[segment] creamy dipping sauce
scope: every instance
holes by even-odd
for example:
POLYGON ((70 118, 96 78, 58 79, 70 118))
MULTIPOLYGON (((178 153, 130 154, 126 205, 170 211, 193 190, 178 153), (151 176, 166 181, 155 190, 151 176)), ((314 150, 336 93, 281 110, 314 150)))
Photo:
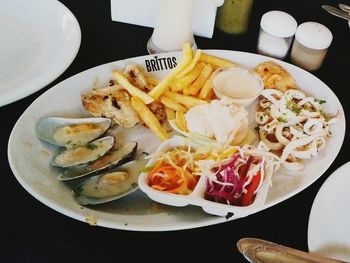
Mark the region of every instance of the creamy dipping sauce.
POLYGON ((234 98, 245 99, 253 97, 257 95, 261 91, 263 87, 262 80, 252 72, 250 70, 240 67, 228 67, 219 69, 214 75, 212 79, 212 83, 215 91, 221 94, 230 98, 234 98))

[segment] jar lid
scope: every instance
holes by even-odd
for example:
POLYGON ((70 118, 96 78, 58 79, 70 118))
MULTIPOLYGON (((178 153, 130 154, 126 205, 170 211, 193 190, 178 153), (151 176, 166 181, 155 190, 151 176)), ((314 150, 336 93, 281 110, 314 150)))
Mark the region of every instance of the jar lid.
POLYGON ((288 37, 293 36, 295 32, 297 27, 297 23, 296 21, 292 16, 285 12, 281 11, 275 11, 277 10, 273 11, 270 11, 264 14, 261 19, 260 25, 263 30, 268 33, 275 36, 282 37, 288 37))
POLYGON ((319 23, 313 22, 306 22, 298 26, 295 37, 298 41, 298 42, 307 47, 313 49, 325 49, 329 47, 332 41, 333 37, 331 32, 328 28, 323 25, 319 23))

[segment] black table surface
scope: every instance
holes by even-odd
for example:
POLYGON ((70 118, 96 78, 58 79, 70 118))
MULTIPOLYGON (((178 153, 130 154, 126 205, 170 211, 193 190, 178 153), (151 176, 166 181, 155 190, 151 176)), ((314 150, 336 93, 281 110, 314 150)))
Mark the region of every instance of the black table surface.
MULTIPOLYGON (((318 180, 305 190, 281 203, 248 217, 210 226, 187 230, 159 232, 140 232, 94 227, 61 214, 42 204, 33 197, 18 183, 9 166, 7 158, 8 138, 15 123, 24 111, 36 98, 56 84, 69 77, 91 67, 118 60, 147 54, 146 43, 153 31, 149 28, 111 21, 110 0, 59 0, 73 12, 80 24, 82 36, 80 49, 74 61, 64 73, 52 83, 34 94, 11 104, 0 108, 1 125, 0 132, 1 205, 0 224, 0 262, 115 262, 123 260, 137 260, 166 261, 170 259, 186 262, 193 260, 197 262, 206 261, 246 262, 236 248, 236 242, 242 237, 254 237, 268 240, 306 251, 308 250, 307 235, 309 214, 315 197, 322 184, 338 167, 347 162, 350 149, 349 136, 346 134, 342 149, 331 166, 318 180)), ((213 38, 196 37, 197 46, 202 49, 220 49, 235 50, 256 53, 256 45, 259 29, 259 22, 263 13, 272 10, 283 10, 294 16, 299 24, 308 21, 316 21, 325 25, 333 32, 333 41, 323 65, 321 69, 313 73, 333 90, 342 103, 346 114, 350 113, 349 77, 350 63, 350 30, 345 20, 330 15, 321 8, 322 4, 336 5, 333 0, 287 1, 269 0, 261 1, 255 0, 253 7, 248 33, 237 36, 228 36, 215 30, 213 38)), ((342 2, 350 5, 349 0, 342 2)))

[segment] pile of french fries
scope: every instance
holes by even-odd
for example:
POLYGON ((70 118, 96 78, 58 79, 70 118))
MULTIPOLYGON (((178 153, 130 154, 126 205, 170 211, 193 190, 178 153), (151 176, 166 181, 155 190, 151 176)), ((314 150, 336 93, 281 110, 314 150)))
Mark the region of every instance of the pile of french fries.
POLYGON ((217 68, 235 65, 233 62, 204 53, 199 49, 193 51, 189 43, 184 43, 182 51, 182 58, 175 68, 166 76, 161 80, 154 79, 150 77, 149 82, 155 87, 148 93, 144 92, 132 85, 124 75, 119 70, 114 70, 113 74, 118 83, 126 89, 132 97, 131 104, 143 122, 162 140, 166 140, 169 135, 147 105, 156 100, 160 101, 165 107, 166 114, 168 120, 174 120, 177 125, 181 130, 186 131, 187 127, 184 115, 189 109, 195 106, 209 102, 215 96, 212 87, 210 79, 212 74, 217 68))

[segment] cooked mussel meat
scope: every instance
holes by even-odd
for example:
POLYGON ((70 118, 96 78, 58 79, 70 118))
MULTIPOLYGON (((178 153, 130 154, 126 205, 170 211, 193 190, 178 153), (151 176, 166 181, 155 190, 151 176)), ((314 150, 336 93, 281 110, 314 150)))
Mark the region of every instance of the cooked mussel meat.
POLYGON ((53 166, 62 167, 64 168, 84 164, 95 161, 105 155, 114 145, 116 139, 112 136, 107 136, 90 142, 85 145, 78 146, 73 148, 68 148, 63 151, 58 153, 53 159, 51 163, 53 166))
POLYGON ((104 203, 112 201, 122 197, 136 190, 137 190, 137 179, 133 176, 127 172, 121 171, 114 171, 103 174, 90 177, 77 186, 73 191, 73 195, 76 202, 83 205, 95 205, 104 203))
POLYGON ((105 133, 111 125, 111 120, 108 118, 71 118, 51 117, 47 117, 39 120, 36 126, 36 133, 38 137, 45 141, 57 146, 64 146, 70 148, 78 146, 87 144, 87 143, 96 139, 105 133))
POLYGON ((59 180, 70 180, 78 178, 85 176, 103 172, 109 170, 126 163, 133 160, 136 153, 138 144, 135 142, 131 142, 119 148, 114 148, 110 150, 107 154, 99 158, 93 162, 81 165, 70 167, 61 173, 58 177, 59 180))

